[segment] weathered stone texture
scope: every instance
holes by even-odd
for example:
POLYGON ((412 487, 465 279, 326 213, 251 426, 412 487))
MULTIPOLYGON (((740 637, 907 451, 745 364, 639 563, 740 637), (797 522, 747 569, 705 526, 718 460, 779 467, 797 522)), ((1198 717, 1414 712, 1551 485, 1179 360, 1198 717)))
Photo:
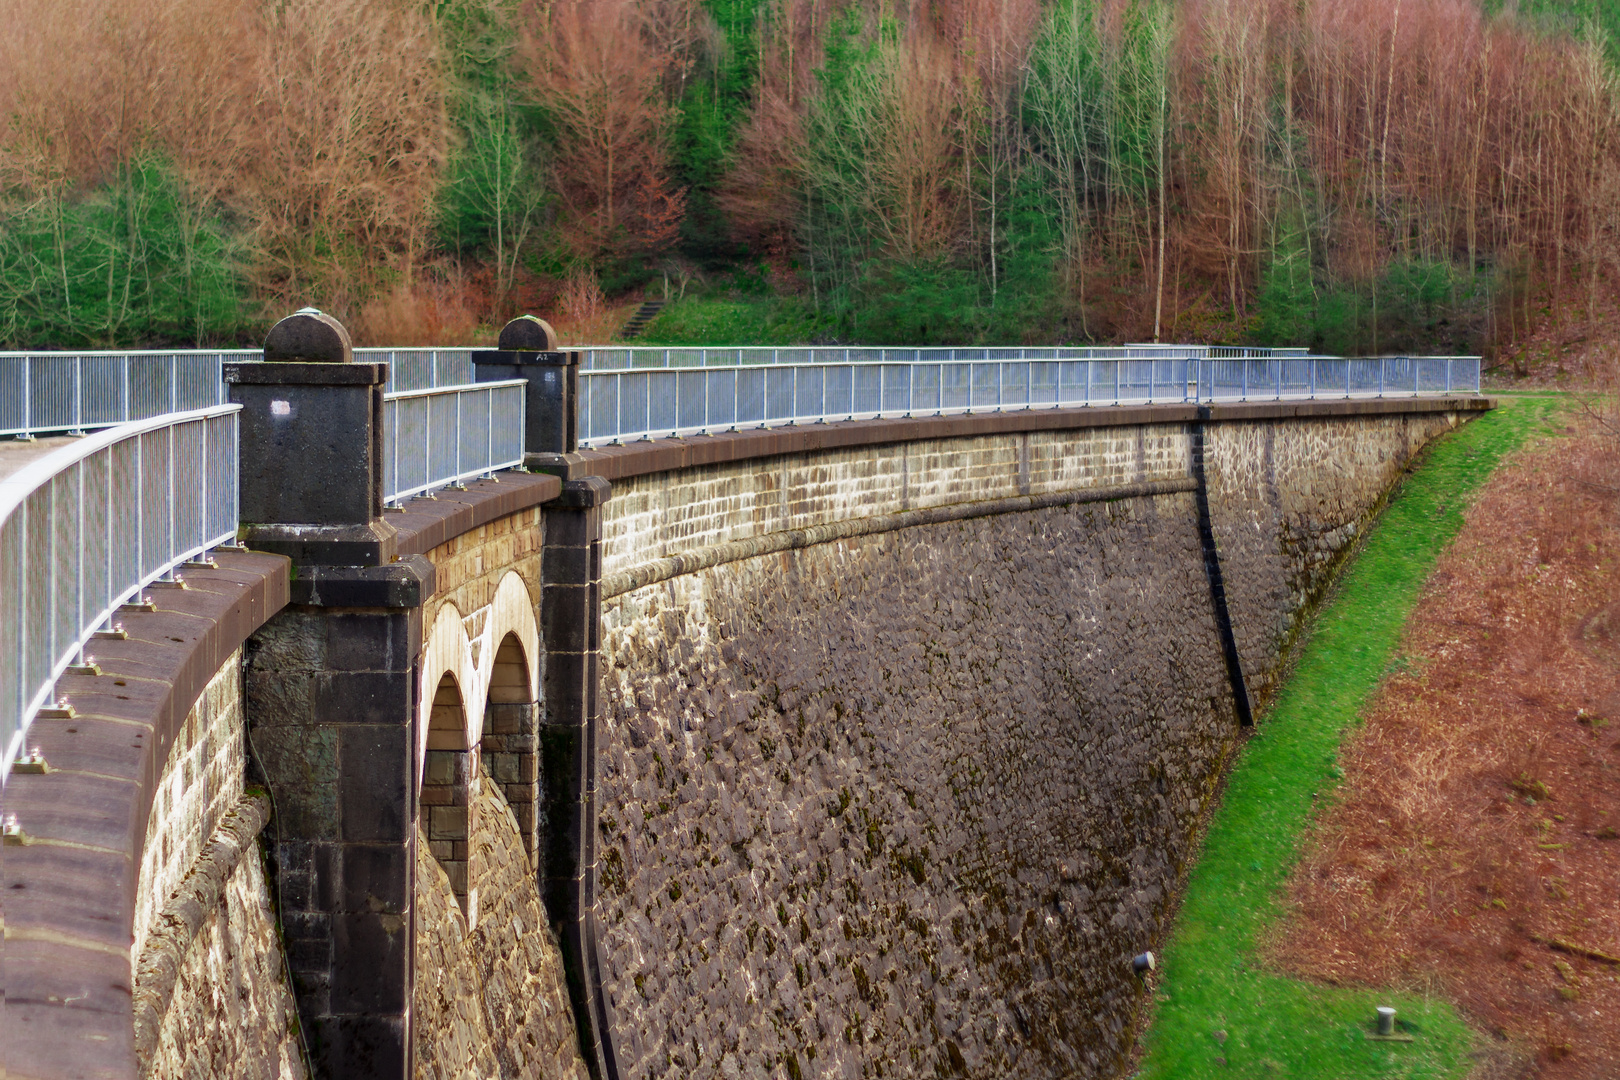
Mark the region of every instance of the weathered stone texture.
POLYGON ((132 956, 140 957, 150 927, 211 836, 242 794, 244 769, 242 654, 238 649, 211 680, 190 711, 170 751, 154 795, 142 852, 134 923, 132 956))
POLYGON ((552 936, 516 822, 498 788, 488 779, 480 780, 471 846, 469 908, 474 918, 470 934, 445 872, 429 854, 426 838, 418 836, 417 934, 413 1040, 419 1078, 587 1080, 564 982, 560 949, 552 936))
POLYGON ((1431 439, 1463 421, 1456 413, 1425 413, 1283 422, 1223 422, 1208 427, 1206 458, 1212 523, 1221 553, 1233 626, 1250 692, 1261 705, 1275 693, 1281 673, 1276 660, 1300 625, 1300 614, 1318 598, 1353 541, 1367 525, 1414 454, 1431 439))
POLYGON ((544 545, 544 515, 539 507, 532 507, 483 524, 432 549, 426 555, 435 567, 435 591, 431 603, 424 613, 425 624, 430 626, 440 604, 451 601, 464 616, 476 612, 490 604, 501 579, 509 571, 516 571, 534 596, 539 596, 541 585, 541 562, 544 545))
POLYGON ((1188 476, 1188 436, 1182 424, 1085 429, 925 441, 787 456, 767 462, 749 461, 634 477, 617 482, 604 514, 603 573, 608 575, 648 560, 763 533, 804 528, 848 518, 966 502, 1188 476))
POLYGON ((301 1080, 308 1075, 298 1032, 296 1007, 286 979, 280 941, 276 929, 265 876, 258 851, 249 851, 227 880, 224 907, 208 917, 193 941, 159 1032, 158 1046, 146 1075, 177 1080, 301 1080))
MULTIPOLYGON (((600 742, 600 911, 604 976, 622 1076, 1103 1076, 1115 1071, 1127 1050, 1139 994, 1128 957, 1157 942, 1197 824, 1236 731, 1189 492, 930 525, 732 562, 631 591, 604 605, 604 727, 600 742)), ((1188 476, 1186 429, 1159 425, 897 447, 716 467, 626 482, 608 505, 607 566, 618 569, 710 543, 902 508, 1188 476)), ((1398 416, 1209 425, 1211 508, 1247 673, 1255 691, 1272 687, 1298 620, 1416 447, 1456 418, 1398 416)))
POLYGON ((601 898, 604 966, 623 1076, 926 1076, 958 1068, 979 1076, 1099 1075, 1120 1059, 1137 998, 1127 959, 1153 941, 1232 725, 1189 493, 929 526, 732 564, 626 594, 603 613, 608 736, 602 742, 601 898))
MULTIPOLYGON (((257 848, 243 856, 225 881, 221 905, 203 919, 180 964, 146 1075, 163 1077, 305 1077, 293 998, 287 986, 281 942, 257 848)), ((132 955, 141 958, 165 908, 243 792, 245 754, 242 655, 239 649, 209 682, 178 733, 154 796, 141 863, 132 955)))

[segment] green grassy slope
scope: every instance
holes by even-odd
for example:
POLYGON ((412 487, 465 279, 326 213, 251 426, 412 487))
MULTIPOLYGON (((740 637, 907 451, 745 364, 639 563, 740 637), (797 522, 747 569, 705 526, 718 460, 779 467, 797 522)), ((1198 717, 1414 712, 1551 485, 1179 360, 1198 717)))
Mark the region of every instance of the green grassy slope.
POLYGON ((1376 1077, 1460 1077, 1467 1072, 1474 1035, 1445 1001, 1410 994, 1320 986, 1260 971, 1256 954, 1259 937, 1279 916, 1278 889, 1295 861, 1316 791, 1325 801, 1335 784, 1337 747, 1388 669, 1407 616, 1439 553, 1457 533, 1470 498, 1497 465, 1560 408, 1555 398, 1508 397, 1501 407, 1440 440, 1392 500, 1311 633, 1294 674, 1242 753, 1214 819, 1165 954, 1156 1016, 1144 1039, 1147 1052, 1138 1076, 1178 1080, 1218 1076, 1285 1076, 1300 1080, 1376 1077), (1377 1005, 1396 1006, 1411 1044, 1365 1040, 1377 1005))

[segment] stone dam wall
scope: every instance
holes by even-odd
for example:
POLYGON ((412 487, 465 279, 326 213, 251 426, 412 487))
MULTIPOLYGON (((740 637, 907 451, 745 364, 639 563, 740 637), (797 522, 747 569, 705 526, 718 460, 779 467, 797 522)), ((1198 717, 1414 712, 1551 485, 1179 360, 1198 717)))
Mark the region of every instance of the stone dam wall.
POLYGON ((244 799, 245 750, 241 650, 237 650, 207 685, 177 732, 155 791, 142 852, 134 925, 135 1046, 143 1076, 301 1079, 307 1075, 294 1002, 256 836, 269 814, 263 795, 244 799))
MULTIPOLYGON (((1199 543, 1185 424, 960 439, 621 479, 604 521, 603 726, 600 738, 598 872, 603 977, 620 1077, 1112 1076, 1128 1051, 1139 998, 1127 959, 1160 941, 1193 834, 1237 731, 1199 543), (1112 497, 930 523, 926 510, 971 502, 999 511, 1063 491, 1112 497), (873 531, 800 547, 760 541, 762 535, 864 518, 873 531)), ((1238 642, 1251 690, 1262 702, 1276 684, 1290 635, 1416 449, 1459 418, 1433 413, 1289 422, 1235 419, 1208 427, 1208 495, 1238 642)))
POLYGON ((31 1042, 26 1060, 0 1044, 0 1066, 37 1076, 280 1077, 355 1075, 320 1040, 350 1020, 319 1012, 342 978, 349 998, 399 998, 397 1046, 356 1060, 367 1075, 467 1078, 1107 1077, 1117 1075, 1134 1039, 1141 993, 1127 960, 1160 942, 1201 821, 1239 731, 1205 557, 1212 538, 1248 696, 1262 709, 1275 691, 1303 621, 1415 452, 1474 410, 1434 404, 1356 402, 1337 407, 1221 406, 1195 441, 1196 410, 1142 409, 893 422, 657 443, 581 454, 567 466, 611 498, 570 502, 561 480, 515 474, 393 514, 423 588, 409 603, 313 602, 264 555, 221 554, 220 583, 164 595, 198 613, 147 612, 152 628, 110 645, 79 712, 41 728, 52 775, 12 777, 9 793, 43 793, 28 847, 6 847, 5 1023, 22 1040, 38 1018, 81 1008, 76 1045, 31 1042), (121 864, 129 905, 69 935, 36 930, 37 914, 107 874, 121 864), (159 723, 122 716, 163 707, 136 647, 175 653, 174 705, 159 723), (343 922, 387 929, 388 979, 344 953, 343 922), (425 751, 458 754, 456 802, 428 797, 425 751), (455 740, 434 743, 441 691, 453 683, 455 740), (1194 452, 1200 445, 1212 537, 1201 536, 1194 452), (564 778, 540 760, 559 744, 579 755, 564 778), (431 833, 452 806, 465 822, 453 840, 431 833), (96 958, 81 971, 53 959, 46 946, 96 958), (572 921, 558 914, 559 885, 578 888, 572 921), (576 742, 556 741, 564 716, 578 721, 576 742))
POLYGON ((418 836, 416 907, 418 922, 412 1035, 417 1076, 423 1080, 486 1080, 588 1080, 566 991, 558 945, 553 938, 516 821, 497 785, 486 777, 479 787, 471 836, 473 880, 480 901, 471 925, 459 908, 446 873, 430 855, 426 837, 418 836))

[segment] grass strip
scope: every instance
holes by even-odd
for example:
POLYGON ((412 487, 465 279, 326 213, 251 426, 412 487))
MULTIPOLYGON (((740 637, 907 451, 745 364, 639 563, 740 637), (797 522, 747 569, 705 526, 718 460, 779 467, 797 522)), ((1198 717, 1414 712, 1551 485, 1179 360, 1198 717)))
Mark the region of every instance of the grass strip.
POLYGON ((636 345, 687 346, 790 346, 825 340, 832 335, 832 323, 795 298, 773 296, 755 299, 731 299, 716 297, 689 297, 674 301, 662 310, 636 341, 636 345))
POLYGON ((1281 886, 1297 859, 1316 791, 1325 798, 1336 785, 1338 746, 1389 669, 1406 619, 1441 550, 1457 533, 1472 496, 1502 460, 1548 423, 1561 404, 1552 396, 1499 398, 1502 406, 1438 440, 1391 500, 1311 632, 1294 673, 1242 752, 1213 819, 1163 959, 1156 1014, 1147 1033, 1139 1077, 1169 1080, 1240 1076, 1285 1076, 1299 1080, 1358 1077, 1451 1078, 1467 1073, 1475 1035, 1447 1002, 1419 994, 1323 986, 1262 971, 1255 950, 1264 930, 1280 917, 1281 886), (1377 1005, 1394 1005, 1409 1043, 1368 1041, 1377 1005))

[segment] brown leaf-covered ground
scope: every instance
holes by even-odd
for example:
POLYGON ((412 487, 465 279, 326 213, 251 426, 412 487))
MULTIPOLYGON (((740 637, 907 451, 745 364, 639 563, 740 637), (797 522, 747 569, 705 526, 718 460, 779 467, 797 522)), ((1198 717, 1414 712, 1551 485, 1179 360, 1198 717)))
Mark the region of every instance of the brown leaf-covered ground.
POLYGON ((1571 427, 1504 465, 1488 483, 1452 548, 1442 556, 1408 624, 1401 657, 1340 755, 1346 779, 1314 829, 1290 889, 1295 913, 1272 946, 1273 960, 1292 973, 1333 982, 1433 986, 1501 1042, 1503 1057, 1524 1063, 1513 1074, 1559 1080, 1620 1077, 1620 959, 1608 962, 1580 952, 1620 958, 1620 499, 1620 459, 1613 434, 1576 405, 1571 427))

